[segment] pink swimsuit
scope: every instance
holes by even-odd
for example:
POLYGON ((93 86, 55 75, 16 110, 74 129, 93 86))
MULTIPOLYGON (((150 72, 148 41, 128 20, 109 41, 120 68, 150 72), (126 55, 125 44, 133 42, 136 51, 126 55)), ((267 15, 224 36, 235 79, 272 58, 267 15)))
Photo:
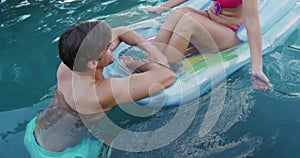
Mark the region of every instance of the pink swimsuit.
POLYGON ((215 3, 219 3, 221 7, 226 8, 234 8, 240 6, 242 4, 242 0, 212 0, 214 1, 218 1, 215 3))
MULTIPOLYGON (((217 2, 215 3, 214 8, 214 13, 218 15, 219 14, 222 12, 223 8, 234 8, 240 6, 242 4, 242 0, 212 0, 217 2)), ((238 28, 237 28, 230 26, 224 25, 229 28, 235 32, 238 30, 241 25, 239 24, 238 23, 238 28)))

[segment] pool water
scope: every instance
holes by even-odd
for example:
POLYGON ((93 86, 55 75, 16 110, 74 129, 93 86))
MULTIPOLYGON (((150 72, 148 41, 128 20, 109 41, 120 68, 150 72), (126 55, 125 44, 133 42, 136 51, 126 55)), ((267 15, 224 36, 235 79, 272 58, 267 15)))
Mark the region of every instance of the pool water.
MULTIPOLYGON (((60 62, 57 50, 57 39, 64 30, 73 23, 93 19, 105 19, 112 27, 130 24, 157 16, 144 11, 147 5, 155 5, 163 1, 157 0, 148 1, 144 0, 135 0, 119 1, 115 0, 87 1, 57 1, 53 0, 47 1, 16 1, 0 0, 0 45, 0 85, 1 89, 0 100, 0 118, 1 122, 0 133, 0 157, 9 158, 20 157, 25 158, 30 157, 22 143, 26 125, 36 114, 47 106, 56 88, 56 70, 60 62)), ((266 93, 257 92, 252 88, 249 74, 250 66, 246 65, 214 89, 226 88, 226 96, 220 117, 207 135, 199 138, 199 131, 204 121, 204 116, 207 111, 211 96, 210 92, 189 103, 181 106, 187 108, 196 107, 196 114, 187 129, 175 140, 160 148, 144 152, 129 152, 116 149, 113 150, 112 157, 205 157, 222 158, 226 157, 283 158, 296 158, 300 156, 300 58, 300 25, 298 30, 293 33, 286 42, 264 57, 264 70, 269 77, 274 87, 273 91, 266 93)), ((168 123, 180 108, 174 108, 163 109, 151 116, 143 119, 130 116, 117 107, 111 115, 118 115, 118 122, 128 130, 135 131, 149 131, 157 129, 168 123)))

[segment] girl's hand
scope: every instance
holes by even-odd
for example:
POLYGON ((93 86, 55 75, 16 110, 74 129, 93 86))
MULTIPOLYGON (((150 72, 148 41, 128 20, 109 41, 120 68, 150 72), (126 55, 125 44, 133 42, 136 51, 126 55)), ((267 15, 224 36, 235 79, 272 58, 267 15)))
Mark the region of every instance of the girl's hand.
POLYGON ((268 92, 266 91, 272 90, 272 84, 271 86, 270 81, 267 77, 263 72, 252 72, 251 75, 251 81, 254 89, 264 92, 268 92))

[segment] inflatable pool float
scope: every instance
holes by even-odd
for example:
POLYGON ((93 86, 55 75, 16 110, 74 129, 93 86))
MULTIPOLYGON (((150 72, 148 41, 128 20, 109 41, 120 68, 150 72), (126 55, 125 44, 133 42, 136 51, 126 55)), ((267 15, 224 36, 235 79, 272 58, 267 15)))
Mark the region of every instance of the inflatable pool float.
MULTIPOLYGON (((192 55, 187 56, 178 64, 181 66, 176 72, 178 77, 172 86, 157 94, 135 102, 138 104, 151 107, 166 107, 177 106, 195 99, 209 90, 214 86, 239 69, 246 64, 250 62, 250 54, 245 27, 243 25, 237 32, 238 37, 243 41, 243 43, 230 49, 224 50, 220 53, 209 53, 207 56, 200 53, 192 53, 192 55)), ((277 47, 283 43, 297 28, 299 26, 300 12, 300 0, 288 0, 284 1, 280 0, 259 0, 259 13, 262 31, 262 43, 263 55, 273 51, 277 47)), ((144 52, 123 43, 113 52, 116 61, 104 70, 104 77, 124 77, 128 75, 128 73, 124 67, 118 62, 118 58, 123 55, 132 55, 136 58, 143 58, 144 52)), ((166 18, 166 16, 162 16, 160 17, 140 22, 129 26, 145 38, 150 40, 154 38, 163 22, 166 18)), ((208 8, 212 2, 207 0, 199 0, 195 1, 189 1, 180 6, 188 6, 196 9, 203 10, 208 8)), ((196 51, 190 48, 188 51, 196 51)))

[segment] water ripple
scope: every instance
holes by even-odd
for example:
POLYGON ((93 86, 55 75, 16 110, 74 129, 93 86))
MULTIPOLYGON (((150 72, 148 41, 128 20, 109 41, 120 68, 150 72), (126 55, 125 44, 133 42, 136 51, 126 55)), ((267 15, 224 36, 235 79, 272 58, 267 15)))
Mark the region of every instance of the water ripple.
POLYGON ((16 5, 15 8, 19 8, 30 5, 30 3, 26 0, 21 2, 19 3, 21 4, 16 5))
POLYGON ((113 3, 117 2, 117 0, 109 0, 111 1, 102 2, 101 5, 109 5, 113 3))
POLYGON ((18 66, 19 65, 15 64, 13 66, 14 80, 15 82, 20 83, 21 81, 22 71, 23 73, 22 67, 18 66))
POLYGON ((24 14, 26 15, 22 15, 20 16, 7 21, 3 24, 0 26, 5 27, 3 26, 8 27, 9 27, 17 24, 31 17, 31 15, 29 14, 24 14))
POLYGON ((275 96, 291 98, 300 98, 300 50, 293 47, 292 47, 286 46, 288 47, 279 48, 273 53, 269 56, 265 58, 265 62, 266 72, 268 76, 269 76, 274 87, 274 91, 272 92, 276 95, 275 96))

